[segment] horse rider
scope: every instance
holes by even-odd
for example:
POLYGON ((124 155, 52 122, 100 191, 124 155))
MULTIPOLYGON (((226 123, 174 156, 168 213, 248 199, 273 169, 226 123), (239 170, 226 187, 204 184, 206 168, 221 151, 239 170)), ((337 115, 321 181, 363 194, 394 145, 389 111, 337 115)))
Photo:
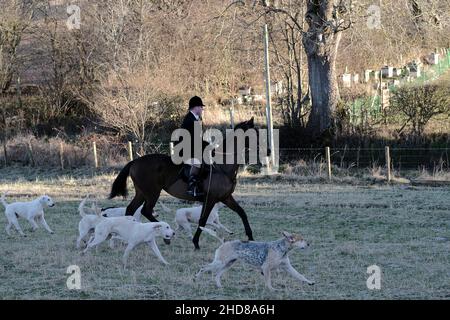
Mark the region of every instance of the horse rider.
POLYGON ((197 132, 198 137, 194 134, 194 126, 195 122, 200 122, 200 126, 202 119, 201 117, 203 110, 204 105, 200 97, 195 96, 190 99, 189 104, 189 110, 185 117, 181 126, 182 129, 186 129, 190 133, 191 145, 191 153, 189 158, 185 157, 184 164, 190 166, 189 176, 188 183, 188 189, 187 193, 195 197, 204 195, 204 193, 200 190, 199 185, 200 180, 199 175, 201 169, 203 153, 204 148, 209 144, 203 140, 203 131, 197 132), (194 143, 197 139, 197 143, 202 143, 202 153, 200 157, 194 155, 194 143))

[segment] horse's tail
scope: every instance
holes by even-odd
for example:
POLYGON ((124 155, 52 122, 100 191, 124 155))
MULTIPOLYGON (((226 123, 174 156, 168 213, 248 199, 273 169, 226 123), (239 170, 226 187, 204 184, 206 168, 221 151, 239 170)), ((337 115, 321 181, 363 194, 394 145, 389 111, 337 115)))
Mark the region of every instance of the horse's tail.
POLYGON ((129 175, 130 169, 133 163, 133 161, 131 161, 122 169, 113 183, 110 195, 109 194, 109 199, 111 199, 115 197, 120 195, 124 197, 126 197, 128 193, 127 190, 127 179, 129 175))

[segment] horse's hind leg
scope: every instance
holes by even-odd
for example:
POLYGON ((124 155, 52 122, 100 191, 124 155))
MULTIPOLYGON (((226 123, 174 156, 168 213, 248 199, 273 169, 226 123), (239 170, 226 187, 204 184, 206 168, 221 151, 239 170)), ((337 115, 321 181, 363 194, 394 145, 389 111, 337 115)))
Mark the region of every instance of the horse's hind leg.
POLYGON ((247 215, 244 210, 240 206, 232 196, 230 196, 225 200, 221 201, 226 205, 230 208, 230 209, 234 211, 239 215, 243 222, 246 234, 248 237, 250 241, 254 241, 251 228, 249 224, 247 215))
POLYGON ((144 203, 145 199, 141 192, 136 188, 136 195, 127 207, 126 210, 126 216, 132 216, 140 206, 144 203))
POLYGON ((145 204, 141 212, 146 218, 152 222, 158 222, 158 221, 153 215, 153 209, 156 203, 159 198, 161 191, 162 190, 152 190, 149 194, 149 195, 145 197, 145 204))

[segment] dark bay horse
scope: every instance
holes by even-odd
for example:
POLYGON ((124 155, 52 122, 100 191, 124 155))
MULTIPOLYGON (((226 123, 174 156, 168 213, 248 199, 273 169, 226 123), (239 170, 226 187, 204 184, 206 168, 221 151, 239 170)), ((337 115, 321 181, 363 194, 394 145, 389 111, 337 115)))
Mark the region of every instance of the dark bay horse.
MULTIPOLYGON (((112 189, 109 198, 111 199, 117 196, 127 196, 127 177, 130 176, 134 184, 136 193, 134 198, 128 206, 126 211, 126 215, 132 215, 145 201, 145 204, 142 210, 142 214, 151 221, 157 221, 152 215, 153 209, 159 197, 162 190, 177 198, 192 201, 200 201, 197 199, 187 194, 188 184, 180 178, 180 174, 183 165, 177 165, 173 163, 171 157, 163 154, 150 154, 141 157, 128 163, 120 172, 112 185, 112 189)), ((200 200, 204 204, 199 222, 199 226, 193 238, 193 242, 196 249, 199 249, 199 240, 202 230, 199 228, 205 226, 210 213, 216 203, 221 202, 239 215, 244 225, 245 231, 250 241, 254 241, 252 231, 248 221, 247 215, 232 196, 237 182, 237 174, 239 166, 238 161, 238 157, 243 156, 238 154, 236 144, 234 144, 236 150, 226 150, 234 153, 234 162, 230 164, 223 162, 225 164, 215 164, 211 167, 211 171, 202 182, 202 186, 206 196, 200 200)), ((244 131, 255 128, 253 118, 235 126, 235 130, 240 129, 244 131)))

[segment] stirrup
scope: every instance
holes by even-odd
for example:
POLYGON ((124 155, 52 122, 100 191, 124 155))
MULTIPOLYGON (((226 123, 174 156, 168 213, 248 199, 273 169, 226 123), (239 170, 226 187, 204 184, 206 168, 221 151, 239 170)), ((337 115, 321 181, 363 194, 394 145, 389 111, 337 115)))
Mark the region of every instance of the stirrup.
POLYGON ((203 192, 199 190, 198 184, 198 180, 194 177, 189 183, 187 193, 192 196, 195 197, 203 196, 204 194, 203 192))
POLYGON ((188 188, 187 192, 188 194, 194 197, 199 197, 204 195, 204 194, 201 190, 200 192, 197 186, 195 186, 193 190, 189 190, 188 188))
POLYGON ((204 193, 203 192, 199 190, 198 186, 196 186, 194 190, 194 192, 193 196, 196 197, 204 196, 204 193))

